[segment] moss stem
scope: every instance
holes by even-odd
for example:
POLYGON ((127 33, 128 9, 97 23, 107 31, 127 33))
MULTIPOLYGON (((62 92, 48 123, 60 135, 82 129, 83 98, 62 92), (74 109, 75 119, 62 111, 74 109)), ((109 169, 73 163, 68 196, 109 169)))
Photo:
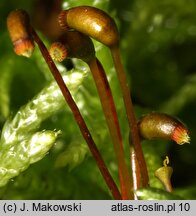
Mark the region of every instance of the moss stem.
POLYGON ((133 199, 133 196, 131 186, 131 179, 130 177, 128 168, 125 161, 125 157, 123 148, 122 137, 120 130, 120 127, 117 114, 111 90, 104 69, 98 59, 94 58, 92 58, 88 63, 89 66, 96 84, 96 85, 102 105, 105 116, 114 146, 114 148, 118 164, 118 167, 120 179, 120 183, 122 196, 122 199, 133 199))
POLYGON ((91 135, 90 131, 89 131, 85 122, 78 108, 69 91, 65 83, 64 82, 62 77, 52 59, 49 54, 47 49, 42 41, 39 37, 37 33, 32 28, 32 33, 35 41, 38 45, 41 52, 44 58, 60 89, 65 99, 71 110, 83 136, 86 141, 91 152, 95 160, 104 179, 112 194, 114 199, 121 199, 121 195, 112 177, 109 172, 103 159, 91 135))
POLYGON ((139 165, 141 171, 143 186, 144 187, 148 186, 149 180, 147 168, 142 148, 140 141, 137 124, 134 112, 133 104, 131 99, 130 92, 123 67, 122 64, 120 57, 119 48, 117 45, 111 48, 111 50, 112 56, 116 70, 117 74, 120 84, 122 92, 127 116, 133 145, 135 152, 139 165))

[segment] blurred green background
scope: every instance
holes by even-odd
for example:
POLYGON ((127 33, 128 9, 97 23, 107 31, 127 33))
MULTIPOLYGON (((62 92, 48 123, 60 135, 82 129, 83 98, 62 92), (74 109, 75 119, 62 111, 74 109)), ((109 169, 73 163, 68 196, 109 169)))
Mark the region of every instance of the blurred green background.
MULTIPOLYGON (((172 1, 140 0, 101 0, 97 1, 83 0, 58 1, 50 0, 9 1, 1 0, 0 5, 0 99, 0 125, 2 129, 6 120, 17 113, 18 109, 29 101, 45 87, 52 79, 46 66, 37 48, 31 59, 27 59, 15 55, 6 27, 6 18, 11 9, 22 8, 29 12, 33 25, 38 31, 47 46, 55 36, 55 31, 51 26, 54 18, 61 8, 67 8, 80 5, 91 5, 107 11, 113 17, 117 23, 121 37, 121 48, 122 58, 130 84, 137 117, 152 111, 160 111, 177 117, 185 123, 190 131, 191 143, 179 146, 171 142, 162 141, 144 142, 143 147, 149 170, 151 187, 163 188, 153 175, 154 170, 162 165, 162 161, 167 154, 170 159, 170 163, 174 170, 172 181, 174 188, 174 193, 185 199, 196 199, 196 156, 196 123, 195 119, 196 101, 196 23, 196 5, 194 0, 176 0, 172 1)), ((69 110, 65 104, 65 108, 58 110, 49 118, 42 123, 40 129, 61 130, 62 134, 45 158, 31 166, 17 177, 13 179, 5 186, 0 188, 0 199, 112 199, 93 159, 88 151, 84 142, 69 110)), ((95 138, 113 176, 117 181, 117 169, 112 146, 105 124, 99 101, 91 76, 89 75, 85 79, 75 98, 77 103, 82 103, 81 110, 95 138)), ((127 124, 123 109, 122 99, 117 82, 109 52, 107 48, 95 42, 98 57, 103 64, 108 74, 119 114, 126 146, 128 141, 127 124)), ((80 68, 87 68, 84 64, 78 61, 73 62, 67 61, 62 66, 68 70, 73 66, 80 68)))

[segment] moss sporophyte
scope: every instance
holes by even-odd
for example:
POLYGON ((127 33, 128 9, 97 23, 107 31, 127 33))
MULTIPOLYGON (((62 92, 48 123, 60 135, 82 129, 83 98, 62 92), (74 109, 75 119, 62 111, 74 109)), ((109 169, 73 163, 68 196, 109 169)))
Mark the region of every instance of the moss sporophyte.
MULTIPOLYGON (((190 139, 186 127, 178 120, 171 116, 161 113, 154 112, 143 116, 138 120, 136 118, 125 72, 121 62, 120 51, 120 38, 117 26, 112 18, 105 12, 97 8, 88 6, 79 6, 62 11, 59 16, 57 24, 62 27, 61 33, 48 50, 34 28, 31 24, 30 19, 26 11, 19 9, 13 11, 8 15, 7 22, 7 26, 14 49, 16 54, 31 57, 35 48, 34 43, 36 43, 59 88, 54 91, 49 91, 50 87, 44 97, 39 95, 19 111, 14 118, 6 123, 2 132, 1 145, 2 152, 0 157, 5 158, 10 154, 21 158, 11 169, 15 171, 10 174, 11 171, 7 167, 11 165, 2 160, 0 173, 1 177, 1 181, 0 186, 6 184, 9 179, 17 175, 28 167, 28 165, 42 159, 55 142, 61 132, 57 131, 50 131, 34 132, 44 118, 45 120, 49 115, 43 114, 43 119, 36 117, 42 113, 50 113, 54 109, 58 109, 52 100, 54 93, 60 107, 64 106, 62 95, 70 109, 83 137, 86 142, 108 187, 114 199, 138 199, 137 191, 141 189, 150 187, 149 180, 148 171, 141 143, 142 140, 163 139, 172 140, 179 144, 189 143, 190 139), (104 160, 101 152, 98 148, 90 131, 73 97, 74 91, 70 92, 71 88, 76 89, 76 86, 80 85, 85 75, 70 83, 71 75, 66 82, 52 60, 62 62, 68 58, 71 59, 77 58, 83 60, 89 67, 95 82, 102 108, 112 141, 117 163, 120 188, 115 182, 104 160), (94 45, 91 38, 95 39, 106 46, 110 49, 113 62, 122 93, 130 137, 129 144, 130 151, 131 173, 126 163, 125 142, 122 137, 123 132, 119 122, 119 118, 109 81, 103 66, 96 56, 94 45)), ((167 191, 172 192, 172 187, 168 183, 172 172, 170 167, 164 165, 163 167, 155 171, 155 175, 164 184, 167 191)))

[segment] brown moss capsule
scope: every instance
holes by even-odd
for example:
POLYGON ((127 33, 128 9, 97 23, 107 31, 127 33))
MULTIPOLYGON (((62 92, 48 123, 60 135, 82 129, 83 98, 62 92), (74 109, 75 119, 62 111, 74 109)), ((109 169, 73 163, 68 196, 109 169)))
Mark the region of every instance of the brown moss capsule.
POLYGON ((29 17, 26 11, 19 9, 18 9, 9 13, 8 17, 7 18, 7 27, 13 44, 15 53, 18 55, 27 56, 25 57, 30 57, 34 49, 34 43, 31 34, 30 27, 31 29, 30 24, 29 17))
POLYGON ((116 25, 114 21, 108 14, 101 10, 93 7, 87 6, 78 6, 80 7, 76 7, 66 10, 62 11, 59 16, 59 23, 62 28, 67 28, 74 29, 87 35, 99 41, 107 46, 111 47, 117 45, 119 41, 118 31, 116 25))
POLYGON ((77 58, 82 60, 86 62, 90 62, 94 57, 95 59, 95 53, 94 46, 90 38, 87 36, 77 31, 65 31, 59 39, 58 42, 53 43, 49 49, 50 54, 53 59, 57 61, 61 61, 68 57, 71 58, 77 58))
POLYGON ((181 145, 185 143, 189 143, 190 141, 189 134, 188 136, 188 131, 182 123, 176 119, 166 114, 158 113, 151 113, 141 118, 138 123, 138 127, 140 134, 142 138, 150 140, 155 139, 170 139, 181 145))

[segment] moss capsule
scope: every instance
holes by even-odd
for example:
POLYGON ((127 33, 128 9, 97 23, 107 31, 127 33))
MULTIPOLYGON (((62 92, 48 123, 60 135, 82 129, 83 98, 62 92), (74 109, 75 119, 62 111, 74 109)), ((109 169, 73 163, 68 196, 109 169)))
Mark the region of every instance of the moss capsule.
POLYGON ((190 142, 190 138, 188 134, 188 131, 184 125, 178 120, 166 114, 160 113, 153 113, 146 115, 141 118, 138 123, 138 127, 140 134, 141 137, 145 139, 151 140, 156 139, 170 139, 181 145, 185 143, 189 143, 190 142))
POLYGON ((108 14, 101 10, 93 7, 87 6, 78 6, 80 7, 76 7, 66 10, 62 11, 59 16, 59 23, 62 28, 67 28, 74 29, 87 35, 99 41, 107 46, 111 47, 117 45, 119 41, 119 36, 118 32, 117 27, 114 21, 108 14))
POLYGON ((18 55, 27 56, 25 57, 30 57, 34 49, 34 43, 31 34, 31 29, 29 17, 26 11, 19 9, 18 9, 9 13, 8 17, 7 18, 7 26, 10 36, 11 40, 13 44, 15 53, 18 55))

